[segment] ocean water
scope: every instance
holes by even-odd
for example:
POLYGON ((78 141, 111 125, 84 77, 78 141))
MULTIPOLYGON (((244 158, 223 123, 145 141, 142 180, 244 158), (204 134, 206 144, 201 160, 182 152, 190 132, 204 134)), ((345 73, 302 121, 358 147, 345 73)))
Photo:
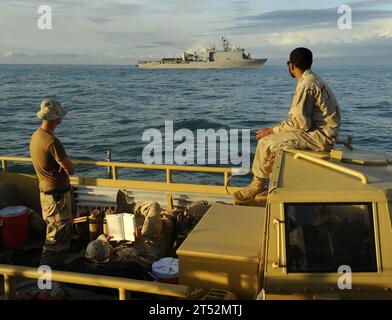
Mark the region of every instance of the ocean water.
MULTIPOLYGON (((286 66, 275 66, 266 64, 262 69, 250 70, 139 70, 133 66, 79 66, 57 65, 0 65, 0 155, 29 156, 28 144, 31 135, 40 124, 35 115, 43 98, 48 97, 59 100, 68 112, 56 134, 63 143, 72 159, 104 160, 108 149, 112 150, 112 161, 142 162, 142 151, 148 143, 142 141, 143 132, 150 128, 157 129, 164 133, 164 121, 173 121, 175 130, 182 128, 188 129, 196 134, 196 129, 251 129, 251 162, 253 158, 256 144, 255 131, 262 127, 269 126, 287 118, 296 82, 288 75, 286 66)), ((313 68, 331 87, 339 101, 342 115, 341 136, 353 135, 355 147, 372 149, 392 153, 392 66, 317 66, 313 68)), ((153 180, 164 179, 162 172, 120 170, 120 177, 153 180)), ((174 180, 180 182, 221 183, 222 178, 190 174, 177 174, 174 180)), ((80 167, 77 175, 106 177, 106 170, 80 167)), ((32 167, 24 165, 11 165, 10 169, 32 172, 32 167)), ((244 179, 238 178, 235 183, 244 183, 244 179)), ((229 164, 217 163, 218 166, 233 166, 229 164)))

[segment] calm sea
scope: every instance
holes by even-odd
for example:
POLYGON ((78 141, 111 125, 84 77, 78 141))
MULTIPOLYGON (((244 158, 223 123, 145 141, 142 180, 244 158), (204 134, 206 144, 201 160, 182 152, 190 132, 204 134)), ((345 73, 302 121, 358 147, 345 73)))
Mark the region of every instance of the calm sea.
MULTIPOLYGON (((174 121, 174 129, 187 128, 196 134, 196 129, 251 129, 251 160, 254 153, 256 142, 254 135, 256 129, 273 124, 287 117, 296 82, 287 73, 286 66, 273 66, 268 64, 259 70, 139 70, 132 66, 77 66, 43 65, 0 65, 0 155, 29 156, 28 144, 31 135, 40 123, 35 114, 43 97, 58 99, 69 112, 56 133, 73 159, 104 160, 107 150, 112 149, 112 161, 142 162, 142 152, 147 143, 142 141, 143 132, 150 127, 164 132, 164 120, 174 121)), ((327 81, 339 100, 343 122, 341 135, 354 135, 354 145, 392 153, 392 66, 315 66, 314 70, 327 81)), ((163 174, 150 172, 119 172, 124 177, 137 177, 150 180, 163 178, 163 174)), ((80 168, 78 174, 106 176, 104 169, 80 168)), ((177 181, 195 181, 200 180, 212 182, 211 178, 179 175, 177 181)), ((15 164, 11 169, 31 172, 31 167, 15 164)))

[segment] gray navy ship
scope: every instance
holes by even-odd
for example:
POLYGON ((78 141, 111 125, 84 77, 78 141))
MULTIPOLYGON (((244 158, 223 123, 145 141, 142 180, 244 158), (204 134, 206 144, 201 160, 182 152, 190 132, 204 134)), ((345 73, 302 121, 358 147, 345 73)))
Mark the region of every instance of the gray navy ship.
POLYGON ((250 53, 245 54, 244 49, 236 47, 232 49, 228 40, 223 36, 221 37, 223 49, 218 51, 215 47, 206 49, 205 53, 201 55, 184 52, 181 58, 164 58, 158 61, 139 61, 137 67, 141 69, 212 69, 241 68, 260 68, 267 60, 266 58, 260 59, 251 58, 250 53))

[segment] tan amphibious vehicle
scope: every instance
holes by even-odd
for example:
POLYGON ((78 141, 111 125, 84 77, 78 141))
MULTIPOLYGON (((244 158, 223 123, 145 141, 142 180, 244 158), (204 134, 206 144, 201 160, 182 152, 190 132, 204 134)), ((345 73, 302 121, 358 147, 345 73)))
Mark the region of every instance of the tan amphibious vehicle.
MULTIPOLYGON (((118 289, 120 299, 130 298, 134 292, 142 292, 166 297, 187 298, 195 297, 196 289, 213 289, 217 292, 229 292, 240 299, 392 299, 392 251, 390 245, 392 234, 392 157, 384 154, 345 148, 327 153, 293 150, 283 150, 277 155, 270 180, 268 196, 244 205, 234 205, 231 194, 240 188, 228 186, 232 170, 225 168, 133 164, 129 163, 76 161, 78 165, 110 167, 112 175, 110 179, 91 178, 79 176, 71 177, 75 210, 81 206, 98 207, 112 206, 118 189, 126 190, 133 200, 155 200, 164 208, 181 208, 193 201, 206 200, 212 205, 177 250, 179 265, 178 284, 173 284, 59 271, 53 271, 53 280, 68 283, 118 289), (223 175, 222 186, 199 184, 173 183, 173 176, 180 171, 191 175, 197 172, 223 175), (163 170, 166 174, 166 182, 122 180, 118 169, 163 170)), ((40 212, 38 182, 35 175, 11 172, 12 163, 32 161, 28 158, 0 157, 2 164, 1 183, 10 182, 18 187, 21 204, 40 212)), ((20 278, 37 279, 42 275, 34 268, 2 264, 0 272, 4 277, 4 297, 11 300, 16 297, 16 284, 20 278)))

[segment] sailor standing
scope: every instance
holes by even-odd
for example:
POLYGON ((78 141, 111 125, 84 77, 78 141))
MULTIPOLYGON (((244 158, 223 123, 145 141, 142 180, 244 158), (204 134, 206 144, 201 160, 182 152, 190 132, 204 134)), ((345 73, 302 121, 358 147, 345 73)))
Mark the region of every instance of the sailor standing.
POLYGON ((40 197, 42 210, 42 214, 47 226, 46 231, 46 240, 43 250, 40 263, 42 265, 49 265, 52 269, 56 269, 59 264, 63 259, 70 245, 72 233, 72 216, 71 205, 70 184, 68 175, 74 173, 74 165, 68 156, 63 146, 60 141, 54 134, 56 127, 61 123, 61 119, 65 116, 66 112, 57 101, 48 99, 41 101, 40 110, 36 115, 42 122, 41 126, 33 133, 30 143, 30 151, 33 164, 39 181, 40 197))

